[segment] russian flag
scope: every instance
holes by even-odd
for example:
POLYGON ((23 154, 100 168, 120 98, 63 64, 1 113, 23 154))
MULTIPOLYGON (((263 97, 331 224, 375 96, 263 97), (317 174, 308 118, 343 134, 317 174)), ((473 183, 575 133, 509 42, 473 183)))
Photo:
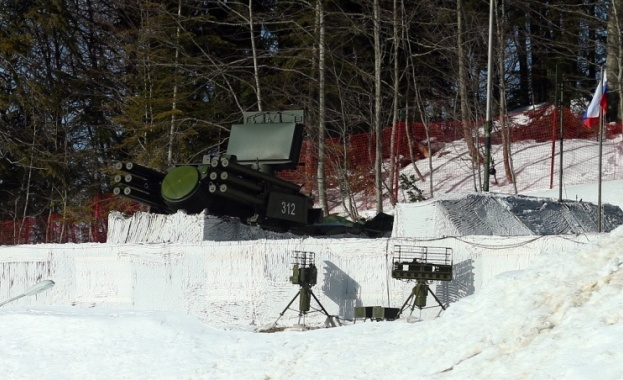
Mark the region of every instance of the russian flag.
POLYGON ((587 110, 583 116, 583 123, 586 127, 591 128, 599 124, 600 112, 600 108, 603 112, 605 114, 607 106, 607 81, 606 70, 603 70, 602 79, 599 84, 597 88, 593 98, 587 110))

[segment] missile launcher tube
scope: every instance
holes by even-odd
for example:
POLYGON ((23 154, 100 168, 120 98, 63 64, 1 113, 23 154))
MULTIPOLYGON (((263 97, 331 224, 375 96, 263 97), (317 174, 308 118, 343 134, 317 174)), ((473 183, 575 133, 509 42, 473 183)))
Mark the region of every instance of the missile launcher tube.
POLYGON ((150 182, 141 177, 131 174, 126 174, 123 179, 123 184, 127 186, 138 190, 156 194, 160 192, 158 187, 159 183, 150 182))
POLYGON ((241 203, 247 205, 259 208, 261 211, 265 211, 265 201, 243 192, 234 188, 230 187, 225 184, 221 184, 219 187, 219 191, 217 194, 224 197, 241 203))
POLYGON ((131 195, 137 198, 141 198, 151 202, 157 205, 162 205, 162 201, 161 197, 157 194, 153 194, 149 192, 129 187, 124 187, 123 190, 124 195, 131 195))
POLYGON ((166 206, 162 203, 145 197, 137 191, 132 191, 132 189, 127 187, 123 188, 119 187, 115 187, 113 190, 113 194, 124 197, 131 200, 141 203, 148 206, 160 209, 166 209, 166 206))
POLYGON ((296 193, 300 191, 300 186, 292 183, 273 176, 269 174, 256 170, 247 167, 236 163, 235 161, 230 158, 225 157, 220 160, 220 167, 225 168, 234 173, 247 177, 260 179, 264 181, 289 190, 296 193))
POLYGON ((127 162, 125 165, 123 170, 131 174, 134 174, 149 180, 160 181, 165 178, 165 174, 159 171, 131 162, 127 162))
MULTIPOLYGON (((217 179, 227 184, 229 184, 247 189, 257 193, 264 191, 264 187, 256 183, 240 178, 225 171, 223 171, 218 175, 217 179)), ((216 173, 214 172, 210 173, 210 177, 212 180, 212 173, 216 173)))

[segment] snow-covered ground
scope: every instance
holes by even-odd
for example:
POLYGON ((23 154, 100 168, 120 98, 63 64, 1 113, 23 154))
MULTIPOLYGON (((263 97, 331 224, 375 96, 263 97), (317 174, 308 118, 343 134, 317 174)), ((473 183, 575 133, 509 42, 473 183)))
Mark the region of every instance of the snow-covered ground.
POLYGON ((342 327, 307 331, 287 331, 270 334, 211 327, 190 316, 173 313, 79 308, 68 305, 25 307, 4 307, 0 314, 0 369, 5 379, 307 379, 421 378, 542 379, 620 379, 623 375, 623 351, 619 348, 623 335, 623 250, 623 226, 578 251, 544 254, 537 257, 527 269, 500 274, 481 291, 454 304, 437 319, 413 323, 403 319, 392 322, 360 322, 342 327))
MULTIPOLYGON (((204 324, 195 316, 161 311, 93 308, 45 302, 64 287, 60 282, 53 289, 35 296, 38 305, 9 304, 0 308, 0 372, 5 379, 351 379, 378 378, 409 379, 618 379, 623 378, 623 351, 619 348, 623 335, 623 226, 574 250, 551 250, 536 253, 528 266, 496 276, 477 292, 454 303, 437 319, 415 322, 416 318, 404 318, 391 322, 359 322, 335 328, 267 333, 246 331, 236 324, 216 327, 204 324)), ((602 201, 623 207, 623 180, 603 183, 602 201)), ((597 202, 597 186, 593 185, 565 186, 566 199, 582 198, 586 202, 597 202)), ((156 276, 141 292, 156 303, 161 294, 156 276)), ((533 188, 532 195, 557 197, 557 189, 533 188)), ((21 269, 3 268, 1 282, 12 281, 10 274, 21 269)), ((519 237, 509 237, 504 240, 510 246, 517 244, 519 237)), ((173 266, 166 273, 170 275, 186 269, 173 266)), ((146 250, 158 250, 158 245, 145 245, 146 250)), ((243 283, 245 274, 241 273, 235 282, 243 283)), ((80 244, 70 248, 80 255, 80 244)), ((83 278, 90 277, 86 266, 83 278)), ((15 292, 23 291, 12 285, 15 292)))
MULTIPOLYGON (((544 142, 524 141, 513 144, 513 167, 516 173, 516 186, 504 179, 503 154, 501 147, 497 145, 492 146, 492 157, 496 163, 496 183, 492 176, 489 191, 493 193, 546 196, 558 199, 560 190, 560 168, 559 143, 554 146, 555 155, 552 160, 552 142, 544 142)), ((463 141, 445 144, 445 147, 433 155, 432 192, 435 197, 448 193, 465 193, 474 192, 476 188, 481 188, 481 184, 474 180, 473 171, 463 141)), ((599 181, 599 146, 597 141, 587 140, 565 140, 563 157, 562 192, 562 199, 576 201, 582 199, 573 188, 578 185, 595 184, 599 181)), ((604 141, 602 157, 602 183, 623 179, 623 142, 620 135, 613 139, 604 141)), ((428 199, 431 193, 429 164, 427 160, 422 160, 415 163, 426 180, 415 183, 428 199)), ((602 194, 602 202, 616 204, 620 199, 604 188, 602 194)), ((408 176, 416 174, 413 165, 408 165, 400 172, 408 176)), ((403 189, 397 193, 399 200, 404 201, 409 198, 403 189)), ((594 191, 586 201, 592 200, 597 204, 597 187, 594 191)), ((391 212, 391 204, 385 203, 384 209, 391 212)), ((366 204, 370 209, 374 209, 374 205, 366 204)))

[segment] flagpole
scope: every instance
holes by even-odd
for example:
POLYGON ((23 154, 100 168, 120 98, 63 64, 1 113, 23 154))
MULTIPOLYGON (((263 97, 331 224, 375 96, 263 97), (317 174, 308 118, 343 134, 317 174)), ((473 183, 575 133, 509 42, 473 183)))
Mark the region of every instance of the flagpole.
MULTIPOLYGON (((602 232, 602 158, 603 142, 604 120, 605 119, 603 107, 599 106, 599 135, 598 139, 599 143, 598 166, 598 193, 597 228, 599 233, 602 232)), ((604 91, 604 68, 602 65, 601 70, 601 80, 602 97, 606 95, 604 91)))
POLYGON ((559 202, 562 202, 563 198, 563 151, 564 129, 563 123, 564 113, 564 87, 562 77, 559 90, 560 97, 559 99, 560 103, 559 122, 560 122, 559 129, 560 136, 559 139, 560 148, 559 167, 559 202))

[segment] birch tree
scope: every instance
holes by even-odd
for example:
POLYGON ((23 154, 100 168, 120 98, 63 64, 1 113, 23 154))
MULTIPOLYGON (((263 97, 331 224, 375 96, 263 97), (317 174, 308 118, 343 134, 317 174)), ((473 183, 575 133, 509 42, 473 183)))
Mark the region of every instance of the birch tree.
POLYGON ((465 58, 466 56, 464 36, 466 32, 463 25, 465 16, 464 13, 464 0, 457 0, 456 4, 457 22, 457 49, 458 71, 458 84, 460 91, 460 99, 461 121, 463 128, 463 135, 472 162, 472 166, 479 166, 484 160, 478 151, 474 143, 473 136, 473 128, 470 122, 470 118, 468 88, 468 82, 465 58))
POLYGON ((399 118, 398 119, 399 103, 401 99, 399 90, 400 82, 399 51, 401 46, 400 39, 400 26, 398 13, 404 8, 398 8, 398 0, 393 0, 393 36, 392 40, 393 44, 393 94, 393 103, 390 148, 390 160, 388 190, 389 197, 392 205, 395 205, 397 200, 394 194, 394 178, 396 174, 398 164, 396 154, 396 142, 399 118))
POLYGON ((318 163, 317 173, 318 193, 318 199, 325 216, 328 215, 329 209, 326 192, 325 147, 325 139, 326 135, 325 128, 325 118, 326 114, 325 103, 325 53, 325 16, 322 0, 317 0, 316 7, 318 27, 318 95, 318 163))
POLYGON ((505 7, 506 7, 505 0, 500 0, 500 5, 496 8, 496 12, 495 16, 497 32, 497 55, 499 98, 498 106, 499 122, 499 126, 502 138, 503 158, 503 163, 506 180, 510 183, 514 183, 515 193, 517 193, 517 190, 512 162, 511 151, 510 131, 506 121, 506 86, 505 82, 506 62, 505 48, 506 36, 504 29, 506 20, 505 7))
POLYGON ((383 189, 382 166, 382 136, 381 113, 382 109, 381 94, 382 87, 381 76, 382 63, 381 36, 381 31, 380 8, 379 0, 374 0, 373 5, 373 29, 374 51, 374 119, 373 126, 375 133, 375 160, 374 164, 375 180, 375 196, 376 210, 377 214, 383 213, 383 189))

